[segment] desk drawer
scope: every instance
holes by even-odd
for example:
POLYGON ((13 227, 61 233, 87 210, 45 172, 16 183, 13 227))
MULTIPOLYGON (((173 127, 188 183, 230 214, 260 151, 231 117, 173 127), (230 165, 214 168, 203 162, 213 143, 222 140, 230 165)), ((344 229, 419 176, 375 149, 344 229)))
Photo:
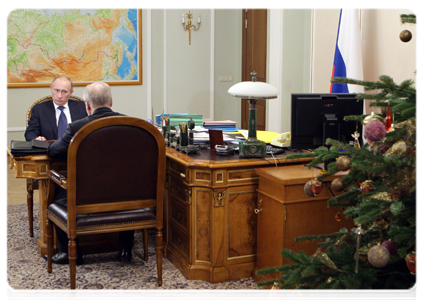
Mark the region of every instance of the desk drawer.
POLYGON ((188 234, 179 229, 175 224, 171 224, 174 222, 170 222, 168 230, 169 238, 169 243, 171 247, 172 248, 180 254, 186 261, 190 261, 189 258, 189 243, 188 234))
POLYGON ((170 177, 169 180, 169 186, 170 198, 172 199, 176 199, 181 202, 184 203, 190 204, 191 203, 191 199, 190 188, 182 182, 178 180, 176 180, 172 177, 170 177))
POLYGON ((186 231, 188 231, 188 212, 189 206, 185 204, 184 204, 180 201, 171 200, 168 204, 169 212, 169 218, 171 221, 176 223, 182 228, 186 231))
POLYGON ((171 159, 168 163, 169 169, 168 169, 170 174, 173 176, 186 182, 189 182, 189 170, 184 166, 172 160, 171 159))

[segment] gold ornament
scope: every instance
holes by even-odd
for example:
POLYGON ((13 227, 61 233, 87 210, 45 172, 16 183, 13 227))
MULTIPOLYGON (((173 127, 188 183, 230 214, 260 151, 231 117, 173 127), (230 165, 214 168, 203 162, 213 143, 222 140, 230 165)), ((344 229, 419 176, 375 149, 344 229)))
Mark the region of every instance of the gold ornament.
POLYGON ((388 228, 389 224, 386 220, 382 219, 378 221, 377 220, 376 224, 379 228, 381 230, 386 230, 388 228))
POLYGON ((385 152, 384 156, 393 155, 402 156, 406 153, 407 149, 407 145, 406 145, 405 141, 398 141, 390 148, 385 152))
POLYGON ((416 133, 416 118, 414 117, 400 123, 395 124, 394 127, 394 128, 399 129, 403 128, 406 129, 406 133, 404 137, 405 140, 409 140, 409 139, 412 135, 416 133))
POLYGON ((320 248, 313 254, 313 258, 318 261, 324 264, 330 268, 336 270, 340 272, 344 272, 338 268, 337 267, 335 264, 324 251, 323 253, 320 248))
POLYGON ((343 190, 344 188, 344 184, 341 178, 337 178, 332 181, 331 186, 334 191, 339 192, 343 190))
POLYGON ((393 202, 394 200, 388 192, 379 192, 381 193, 377 193, 371 196, 372 199, 385 201, 388 202, 393 202))
POLYGON ((415 191, 416 189, 416 169, 414 168, 407 168, 401 170, 397 172, 397 177, 396 175, 397 181, 397 188, 401 191, 405 193, 410 193, 415 191))
POLYGON ((383 123, 383 118, 380 116, 373 113, 375 112, 371 112, 371 114, 367 116, 363 119, 363 124, 364 126, 368 124, 369 122, 373 120, 377 120, 383 123))
POLYGON ((408 30, 403 30, 400 34, 399 36, 401 41, 405 43, 409 42, 412 38, 412 33, 408 30))
POLYGON ((346 171, 350 169, 352 164, 351 161, 350 157, 346 156, 340 156, 336 161, 336 165, 339 170, 342 171, 346 171))

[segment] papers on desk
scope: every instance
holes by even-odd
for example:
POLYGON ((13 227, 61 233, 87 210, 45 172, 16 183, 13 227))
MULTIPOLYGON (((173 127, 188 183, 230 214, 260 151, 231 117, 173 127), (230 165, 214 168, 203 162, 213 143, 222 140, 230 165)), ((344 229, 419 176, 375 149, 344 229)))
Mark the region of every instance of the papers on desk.
MULTIPOLYGON (((206 131, 198 132, 194 132, 194 144, 200 144, 209 143, 209 136, 208 129, 206 133, 206 131)), ((238 142, 236 139, 226 134, 223 134, 223 141, 229 144, 237 144, 238 142)))
MULTIPOLYGON (((266 144, 270 144, 273 139, 279 135, 279 133, 267 131, 257 131, 256 135, 258 140, 265 142, 266 144)), ((239 131, 247 140, 248 136, 248 130, 239 130, 239 131)))

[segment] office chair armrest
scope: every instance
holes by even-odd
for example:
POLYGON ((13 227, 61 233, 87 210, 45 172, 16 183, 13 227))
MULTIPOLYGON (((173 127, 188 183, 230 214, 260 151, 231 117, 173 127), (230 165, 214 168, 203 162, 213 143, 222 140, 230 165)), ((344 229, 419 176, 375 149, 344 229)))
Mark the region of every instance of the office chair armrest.
POLYGON ((52 181, 53 181, 64 189, 67 190, 67 177, 59 172, 54 170, 50 170, 49 176, 52 181))

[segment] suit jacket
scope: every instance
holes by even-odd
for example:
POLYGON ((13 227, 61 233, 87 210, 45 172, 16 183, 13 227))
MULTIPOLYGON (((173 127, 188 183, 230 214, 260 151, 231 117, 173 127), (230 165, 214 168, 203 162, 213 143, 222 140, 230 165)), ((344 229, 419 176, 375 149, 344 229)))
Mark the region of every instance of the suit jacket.
MULTIPOLYGON (((27 128, 25 132, 25 138, 28 142, 40 136, 44 136, 48 140, 57 140, 57 129, 56 114, 54 106, 53 100, 49 100, 38 104, 33 107, 30 119, 29 119, 27 128)), ((87 114, 84 101, 80 101, 69 99, 68 104, 69 109, 72 121, 75 121, 82 118, 87 116, 87 114)))
POLYGON ((63 136, 49 146, 47 153, 49 157, 54 158, 63 159, 67 158, 68 148, 72 138, 77 132, 81 128, 88 123, 99 118, 111 116, 122 115, 122 114, 113 111, 107 107, 100 107, 94 111, 92 115, 86 117, 68 124, 66 131, 63 136))

